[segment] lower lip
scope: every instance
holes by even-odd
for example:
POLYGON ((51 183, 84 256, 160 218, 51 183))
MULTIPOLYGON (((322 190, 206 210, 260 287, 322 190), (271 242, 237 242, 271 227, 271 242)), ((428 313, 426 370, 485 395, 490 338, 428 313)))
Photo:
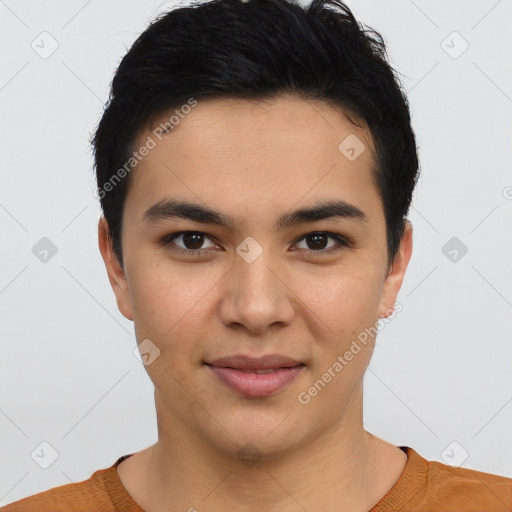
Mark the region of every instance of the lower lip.
POLYGON ((273 372, 261 374, 253 373, 247 373, 236 369, 206 365, 223 383, 243 395, 255 398, 270 396, 277 392, 293 381, 297 376, 305 367, 305 365, 301 365, 289 368, 281 368, 273 372))

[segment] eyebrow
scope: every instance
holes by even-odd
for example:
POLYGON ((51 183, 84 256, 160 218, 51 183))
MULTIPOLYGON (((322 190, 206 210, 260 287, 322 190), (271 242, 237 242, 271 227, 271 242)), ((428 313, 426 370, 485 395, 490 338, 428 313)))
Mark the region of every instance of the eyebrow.
MULTIPOLYGON (((182 218, 201 223, 221 226, 233 230, 235 223, 233 217, 211 208, 198 204, 176 199, 163 199, 152 206, 144 213, 142 218, 145 224, 153 224, 167 219, 182 218)), ((279 217, 276 223, 277 228, 285 228, 294 226, 304 223, 317 221, 330 218, 339 218, 355 220, 364 223, 368 222, 368 218, 362 210, 357 207, 342 200, 331 200, 327 201, 321 201, 309 206, 285 213, 279 217)))

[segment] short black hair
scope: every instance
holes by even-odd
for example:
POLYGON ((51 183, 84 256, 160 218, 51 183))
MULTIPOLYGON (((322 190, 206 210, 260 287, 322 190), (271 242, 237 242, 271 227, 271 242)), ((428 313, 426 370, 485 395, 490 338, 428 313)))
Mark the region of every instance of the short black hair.
POLYGON ((393 261, 404 233, 405 221, 419 173, 416 143, 411 124, 408 101, 396 72, 390 64, 383 37, 373 29, 358 22, 348 7, 341 0, 314 0, 305 7, 290 0, 210 0, 176 8, 157 17, 137 39, 121 61, 111 83, 110 95, 92 140, 98 193, 115 255, 123 267, 121 239, 123 206, 131 175, 129 171, 138 164, 133 156, 138 135, 155 117, 170 109, 204 98, 272 99, 289 92, 303 99, 322 100, 341 109, 355 125, 352 115, 368 124, 376 151, 372 172, 383 202, 386 224, 388 265, 393 261))

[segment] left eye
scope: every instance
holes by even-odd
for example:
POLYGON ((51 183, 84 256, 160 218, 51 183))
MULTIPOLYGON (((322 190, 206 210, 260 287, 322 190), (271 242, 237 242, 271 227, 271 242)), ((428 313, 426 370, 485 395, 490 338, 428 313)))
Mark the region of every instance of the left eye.
POLYGON ((334 251, 340 249, 340 246, 346 246, 348 245, 347 241, 340 236, 333 233, 321 232, 317 232, 304 235, 297 243, 303 240, 311 240, 309 245, 306 241, 306 245, 312 246, 314 248, 313 250, 308 247, 304 249, 313 253, 329 253, 334 251), (334 244, 330 246, 326 247, 327 241, 329 238, 338 242, 338 245, 334 244))
MULTIPOLYGON (((298 244, 304 240, 307 247, 298 248, 301 250, 305 250, 312 254, 319 255, 333 252, 349 245, 348 241, 339 235, 327 232, 313 232, 305 235, 296 241, 294 245, 298 244), (328 238, 337 242, 329 246, 327 242, 328 238)), ((203 232, 188 231, 175 233, 165 236, 162 240, 163 246, 168 246, 175 245, 171 249, 179 253, 194 254, 202 254, 206 249, 202 247, 205 239, 212 239, 203 232), (176 245, 175 241, 181 238, 184 247, 176 245)), ((218 247, 213 241, 210 247, 218 247)))

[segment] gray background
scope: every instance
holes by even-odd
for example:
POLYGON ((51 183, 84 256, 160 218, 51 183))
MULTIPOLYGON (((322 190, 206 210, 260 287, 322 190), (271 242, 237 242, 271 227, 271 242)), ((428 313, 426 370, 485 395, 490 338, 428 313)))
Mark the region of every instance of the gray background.
MULTIPOLYGON (((1 329, 0 400, 0 505, 56 486, 87 479, 94 471, 110 466, 119 456, 140 450, 156 441, 156 421, 151 383, 135 354, 134 326, 119 313, 97 245, 98 202, 93 195, 94 181, 88 138, 100 117, 115 66, 150 19, 173 2, 111 0, 72 1, 0 0, 1 65, 0 69, 1 163, 0 214, 1 231, 0 298, 1 329), (58 250, 43 263, 31 249, 46 236, 58 250)), ((415 231, 413 256, 399 299, 404 308, 379 335, 375 354, 365 378, 365 427, 371 432, 395 444, 411 446, 425 458, 447 463, 450 458, 465 467, 512 477, 512 374, 511 370, 512 278, 512 175, 511 171, 512 79, 512 1, 350 1, 358 19, 384 33, 393 65, 400 71, 408 95, 418 141, 422 173, 410 215, 415 231)))

